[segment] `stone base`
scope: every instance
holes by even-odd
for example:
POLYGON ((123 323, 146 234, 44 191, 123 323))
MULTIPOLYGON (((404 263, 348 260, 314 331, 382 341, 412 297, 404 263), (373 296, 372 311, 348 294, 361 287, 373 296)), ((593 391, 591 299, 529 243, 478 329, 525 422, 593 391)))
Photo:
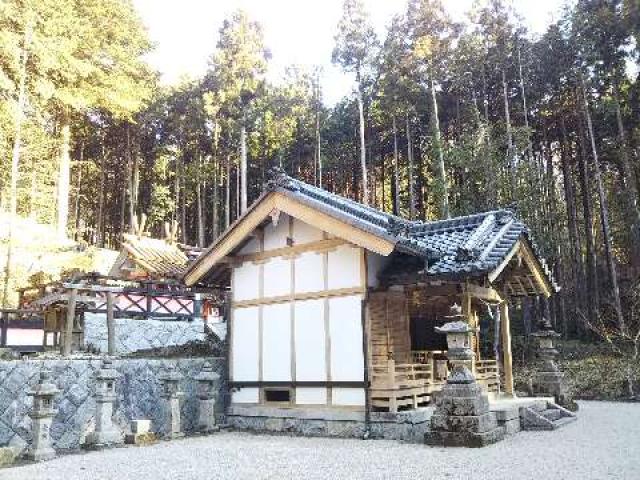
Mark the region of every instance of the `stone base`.
POLYGON ((56 451, 52 448, 45 448, 41 449, 35 450, 30 450, 26 453, 25 458, 32 461, 38 462, 47 461, 52 459, 56 457, 56 451))
POLYGON ((157 442, 157 437, 155 433, 149 432, 144 433, 139 433, 127 434, 124 439, 126 444, 131 445, 135 445, 142 446, 149 445, 153 444, 157 442))
POLYGON ((92 432, 87 435, 83 448, 88 449, 96 449, 107 448, 123 444, 124 441, 122 433, 118 430, 114 430, 98 432, 92 432))
POLYGON ((578 405, 573 399, 562 372, 553 371, 543 371, 536 373, 532 381, 533 393, 540 396, 551 396, 555 398, 555 403, 571 411, 578 411, 578 405))
POLYGON ((15 450, 11 447, 2 447, 0 450, 0 468, 13 464, 16 459, 16 454, 15 450))
POLYGON ((216 424, 215 407, 216 402, 215 399, 201 399, 199 403, 199 408, 198 431, 201 433, 211 433, 219 430, 216 424))
POLYGON ((424 443, 431 446, 442 446, 465 447, 477 448, 486 446, 497 442, 503 440, 505 435, 505 431, 503 427, 497 427, 493 429, 482 433, 470 432, 452 432, 435 430, 425 433, 424 439, 424 443))
MULTIPOLYGON (((259 406, 255 407, 231 406, 226 417, 229 427, 233 429, 261 433, 269 433, 311 436, 349 438, 364 438, 367 432, 364 411, 356 411, 333 409, 289 409, 259 406)), ((434 407, 424 407, 419 409, 395 413, 387 412, 371 412, 367 438, 399 440, 414 443, 422 443, 424 434, 429 428, 430 420, 434 407)))
POLYGON ((512 407, 494 411, 498 426, 503 427, 505 431, 505 435, 512 435, 521 431, 521 425, 519 408, 516 406, 512 407))
MULTIPOLYGON (((490 411, 488 397, 480 385, 475 383, 447 383, 436 399, 436 410, 431 419, 431 430, 424 435, 424 442, 429 445, 448 446, 480 447, 494 443, 503 439, 505 434, 505 428, 498 425, 498 420, 495 412, 490 411)), ((503 419, 511 415, 505 413, 503 419)))

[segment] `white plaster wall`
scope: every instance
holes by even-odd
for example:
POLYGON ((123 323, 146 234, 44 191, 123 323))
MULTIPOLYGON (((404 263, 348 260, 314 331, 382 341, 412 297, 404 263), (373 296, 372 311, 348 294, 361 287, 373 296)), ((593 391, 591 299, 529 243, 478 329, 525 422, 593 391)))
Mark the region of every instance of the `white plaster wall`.
POLYGON ((298 387, 296 390, 296 405, 326 405, 327 401, 327 388, 302 387, 298 387))
POLYGON ((235 301, 251 300, 259 297, 259 286, 260 266, 250 262, 244 262, 241 266, 234 268, 233 275, 233 285, 232 289, 233 299, 235 301))
POLYGON ((259 403, 259 389, 255 387, 247 387, 245 388, 241 388, 236 391, 232 392, 232 403, 259 403))
POLYGON ((386 257, 369 251, 366 252, 367 270, 367 279, 368 287, 372 287, 374 288, 379 286, 378 274, 384 269, 389 262, 390 258, 389 256, 386 257))
POLYGON ((324 299, 295 302, 295 349, 296 381, 326 381, 326 354, 324 312, 324 299))
POLYGON ((365 394, 364 389, 358 388, 332 388, 332 405, 349 406, 365 406, 365 394))
POLYGON ((331 365, 331 380, 336 381, 362 381, 364 377, 363 340, 361 312, 361 295, 356 295, 329 299, 329 318, 331 351, 330 355, 331 365))
POLYGON ((291 259, 285 259, 281 257, 275 257, 270 259, 263 264, 264 272, 264 298, 287 295, 291 294, 291 259))
POLYGON ((275 227, 271 221, 264 229, 264 250, 267 251, 287 247, 287 238, 289 235, 289 216, 283 213, 279 215, 278 223, 275 227))
POLYGON ((232 380, 237 381, 258 381, 259 375, 259 314, 258 307, 249 307, 245 308, 237 308, 233 310, 232 325, 232 380))
POLYGON ((324 268, 323 255, 315 252, 306 252, 295 258, 295 293, 304 293, 322 291, 324 288, 324 279, 323 270, 324 268))
POLYGON ((323 239, 323 232, 319 229, 297 219, 294 219, 293 226, 293 237, 295 245, 309 243, 319 241, 323 239))
POLYGON ((266 381, 291 381, 291 303, 284 303, 282 304, 265 305, 263 308, 263 318, 262 322, 263 338, 263 356, 262 360, 263 370, 262 380, 266 381))
POLYGON ((260 246, 259 240, 255 237, 250 237, 243 247, 237 252, 242 255, 246 254, 250 254, 255 253, 259 251, 259 244, 260 246))
POLYGON ((355 248, 348 245, 342 245, 328 253, 328 289, 334 289, 349 288, 361 286, 361 281, 360 248, 355 248))

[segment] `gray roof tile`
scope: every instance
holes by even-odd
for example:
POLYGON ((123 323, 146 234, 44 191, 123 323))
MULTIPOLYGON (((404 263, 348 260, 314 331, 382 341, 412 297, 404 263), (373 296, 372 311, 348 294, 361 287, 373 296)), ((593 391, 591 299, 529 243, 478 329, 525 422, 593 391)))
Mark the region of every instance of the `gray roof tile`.
MULTIPOLYGON (((431 222, 411 221, 389 214, 292 178, 281 172, 276 172, 267 185, 268 189, 278 191, 338 218, 361 229, 395 242, 397 251, 424 259, 427 265, 425 273, 430 276, 438 277, 442 276, 451 277, 462 274, 467 275, 479 275, 488 273, 499 265, 521 237, 527 238, 534 251, 538 250, 530 239, 527 227, 511 211, 503 209, 431 222)), ((553 284, 551 273, 545 261, 540 259, 541 264, 551 284, 553 284)))

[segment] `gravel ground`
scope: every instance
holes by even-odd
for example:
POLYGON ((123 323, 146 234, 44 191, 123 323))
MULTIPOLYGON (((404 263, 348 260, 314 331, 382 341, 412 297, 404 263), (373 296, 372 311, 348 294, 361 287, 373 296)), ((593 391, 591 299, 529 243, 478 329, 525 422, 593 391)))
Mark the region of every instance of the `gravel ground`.
POLYGON ((161 443, 148 447, 119 448, 106 451, 64 456, 46 463, 26 465, 0 471, 0 480, 116 480, 267 479, 303 478, 320 479, 401 479, 531 479, 640 479, 640 404, 597 402, 580 402, 579 420, 555 432, 523 432, 495 445, 482 449, 438 448, 387 441, 370 441, 222 433, 207 437, 197 437, 161 443))

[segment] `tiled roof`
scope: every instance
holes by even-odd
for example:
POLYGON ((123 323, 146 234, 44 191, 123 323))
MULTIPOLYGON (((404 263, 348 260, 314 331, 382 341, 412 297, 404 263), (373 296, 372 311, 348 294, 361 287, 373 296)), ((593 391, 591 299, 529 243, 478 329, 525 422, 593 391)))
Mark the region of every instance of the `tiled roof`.
POLYGON ((169 277, 178 278, 183 274, 189 260, 186 254, 176 244, 168 242, 164 240, 141 236, 126 234, 123 237, 122 247, 128 254, 129 259, 138 267, 147 272, 153 277, 169 277))
MULTIPOLYGON (((530 240, 527 227, 509 210, 497 210, 432 222, 410 221, 375 209, 292 178, 282 173, 276 173, 267 185, 268 190, 278 191, 361 229, 395 242, 396 251, 420 258, 425 262, 425 274, 434 277, 455 277, 488 274, 501 264, 520 238, 524 238, 536 252, 535 246, 530 240)), ((553 283, 551 272, 543 258, 536 256, 551 285, 553 283)))

